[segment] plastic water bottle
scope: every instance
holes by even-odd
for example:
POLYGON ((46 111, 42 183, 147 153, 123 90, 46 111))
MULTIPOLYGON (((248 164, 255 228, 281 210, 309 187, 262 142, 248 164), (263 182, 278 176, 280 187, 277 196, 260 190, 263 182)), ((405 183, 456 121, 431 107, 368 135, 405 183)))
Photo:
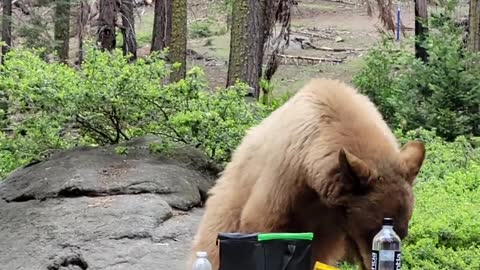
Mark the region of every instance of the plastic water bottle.
POLYGON ((382 229, 377 233, 373 240, 372 247, 372 263, 371 270, 401 270, 401 242, 400 238, 393 229, 393 220, 390 218, 384 218, 383 223, 382 229))
POLYGON ((196 259, 193 265, 193 266, 192 270, 212 270, 212 266, 209 260, 208 259, 207 252, 200 251, 196 253, 196 259))

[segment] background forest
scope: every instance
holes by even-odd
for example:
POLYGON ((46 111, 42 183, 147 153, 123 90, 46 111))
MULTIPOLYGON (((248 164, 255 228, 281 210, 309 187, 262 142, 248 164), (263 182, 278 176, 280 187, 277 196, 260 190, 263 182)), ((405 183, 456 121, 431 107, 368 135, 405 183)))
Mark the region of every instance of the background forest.
MULTIPOLYGON (((480 269, 480 5, 478 0, 402 1, 395 3, 389 0, 354 2, 342 0, 149 0, 2 0, 2 62, 0 69, 0 178, 4 178, 16 169, 39 161, 60 150, 83 145, 115 145, 147 134, 161 137, 161 143, 150 144, 150 151, 166 153, 175 145, 185 144, 198 148, 220 166, 225 164, 247 130, 280 106, 311 77, 337 78, 354 85, 373 100, 402 142, 412 139, 425 140, 427 147, 426 162, 415 187, 416 206, 408 237, 404 243, 404 269, 439 270, 480 269), (397 20, 397 7, 401 14, 400 26, 397 20)), ((117 146, 117 153, 127 153, 129 148, 117 146)), ((343 264, 342 269, 354 269, 352 265, 343 264)))

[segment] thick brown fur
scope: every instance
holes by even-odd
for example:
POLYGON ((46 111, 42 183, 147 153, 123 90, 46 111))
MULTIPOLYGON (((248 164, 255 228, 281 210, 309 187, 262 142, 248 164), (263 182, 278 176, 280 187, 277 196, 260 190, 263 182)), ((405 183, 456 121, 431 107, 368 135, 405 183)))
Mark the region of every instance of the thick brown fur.
POLYGON ((414 203, 412 185, 425 157, 425 149, 423 143, 413 141, 401 147, 373 103, 365 96, 360 94, 353 88, 338 81, 315 78, 258 125, 250 129, 234 153, 231 160, 209 193, 209 197, 205 205, 205 212, 193 242, 192 253, 188 263, 190 267, 196 251, 207 251, 215 270, 219 268, 218 251, 216 239, 218 232, 272 232, 277 231, 302 232, 311 231, 315 233, 313 248, 313 259, 332 264, 343 258, 354 258, 365 270, 370 268, 371 241, 380 228, 384 217, 394 217, 395 229, 403 239, 406 235, 414 203))

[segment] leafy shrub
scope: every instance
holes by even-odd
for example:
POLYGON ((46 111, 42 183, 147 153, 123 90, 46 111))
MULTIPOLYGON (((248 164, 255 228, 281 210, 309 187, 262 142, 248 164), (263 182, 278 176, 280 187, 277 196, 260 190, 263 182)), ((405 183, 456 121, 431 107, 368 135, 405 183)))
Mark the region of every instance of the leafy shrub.
POLYGON ((418 183, 415 188, 416 198, 416 205, 409 229, 409 235, 404 244, 404 261, 407 269, 473 269, 480 269, 480 223, 479 217, 480 201, 480 162, 470 164, 467 168, 450 172, 440 179, 431 179, 431 181, 418 183))
MULTIPOLYGON (((427 151, 426 160, 414 187, 414 191, 416 199, 414 211, 409 227, 409 235, 402 243, 402 269, 410 270, 435 270, 460 269, 475 270, 480 268, 480 221, 479 217, 480 201, 480 149, 472 147, 465 137, 459 137, 453 142, 447 142, 433 132, 421 128, 407 132, 395 131, 402 144, 413 139, 421 140, 426 143, 427 151)), ((347 270, 356 269, 352 265, 343 264, 340 269, 347 270)))
POLYGON ((436 134, 434 130, 430 131, 423 128, 422 128, 405 132, 397 131, 396 134, 402 144, 414 139, 425 142, 427 154, 423 165, 421 174, 417 178, 417 182, 431 181, 437 179, 443 179, 448 174, 454 171, 465 170, 471 165, 480 163, 480 148, 474 148, 471 143, 466 137, 462 136, 457 137, 453 142, 447 142, 436 134))
POLYGON ((196 21, 192 22, 189 26, 189 36, 192 38, 204 38, 218 35, 222 35, 226 33, 228 30, 226 26, 224 25, 216 18, 209 17, 207 20, 201 21, 196 21))
POLYGON ((478 125, 480 118, 479 110, 480 102, 480 65, 478 65, 480 54, 469 53, 464 46, 462 29, 456 26, 453 18, 454 2, 449 2, 440 13, 436 13, 429 19, 430 31, 423 45, 427 48, 429 56, 428 62, 424 63, 415 58, 410 48, 403 46, 398 50, 393 49, 392 41, 383 40, 379 47, 375 48, 367 55, 365 68, 354 77, 354 84, 360 88, 362 92, 370 96, 392 127, 408 130, 423 127, 430 129, 435 129, 438 134, 450 141, 461 135, 479 134, 478 125))
MULTIPOLYGON (((208 89, 201 70, 195 67, 188 72, 186 79, 170 84, 163 83, 170 71, 159 52, 129 64, 119 49, 109 54, 90 47, 87 52, 81 71, 59 63, 46 64, 35 50, 14 49, 7 56, 5 64, 0 67, 0 91, 8 94, 10 105, 8 109, 9 122, 0 124, 10 127, 11 132, 0 131, 0 178, 17 167, 48 154, 48 149, 62 149, 81 144, 111 144, 147 134, 160 135, 166 143, 159 145, 151 145, 151 149, 166 151, 171 143, 179 142, 192 145, 201 149, 218 162, 228 161, 232 150, 237 146, 248 128, 256 124, 281 104, 284 100, 264 100, 268 105, 247 102, 244 97, 247 86, 240 83, 231 88, 219 90, 208 89)), ((473 147, 468 138, 461 136, 449 142, 436 135, 435 130, 418 129, 405 132, 401 128, 396 132, 402 143, 412 139, 421 139, 427 143, 427 158, 415 188, 417 200, 408 238, 404 242, 404 269, 479 269, 480 221, 478 217, 479 202, 480 150, 473 147)), ((128 149, 117 147, 117 153, 124 154, 128 149)), ((399 117, 396 111, 391 110, 393 119, 399 117)), ((341 269, 353 269, 353 267, 344 265, 341 269)), ((390 104, 395 105, 396 100, 389 100, 390 104)), ((397 81, 395 77, 385 77, 397 81)))
POLYGON ((413 139, 419 139, 426 142, 427 154, 425 162, 414 188, 416 200, 413 216, 409 228, 409 234, 403 243, 403 268, 424 270, 437 269, 480 269, 480 221, 479 217, 480 201, 480 149, 472 147, 465 137, 459 137, 453 142, 446 142, 433 132, 422 129, 409 131, 405 134, 398 133, 402 142, 413 139))
POLYGON ((200 38, 209 37, 214 35, 214 31, 211 29, 212 25, 213 24, 209 21, 200 21, 196 22, 193 22, 190 26, 189 33, 190 31, 190 37, 193 38, 200 38))
POLYGON ((127 59, 119 50, 109 53, 90 47, 86 53, 85 61, 80 71, 59 63, 48 64, 40 58, 36 50, 14 49, 7 55, 6 62, 0 69, 0 90, 8 94, 10 103, 8 116, 18 119, 10 124, 13 135, 1 134, 0 142, 10 147, 3 147, 2 157, 12 161, 1 165, 1 177, 17 166, 37 157, 41 152, 51 148, 64 148, 80 144, 113 144, 139 136, 150 134, 158 135, 165 139, 164 148, 175 142, 185 143, 200 148, 216 161, 221 162, 228 160, 230 153, 240 141, 246 129, 256 123, 272 110, 258 103, 249 103, 244 98, 247 89, 246 85, 238 84, 222 91, 212 91, 208 89, 204 79, 202 69, 194 68, 189 71, 185 80, 170 84, 163 83, 170 71, 162 59, 162 54, 153 54, 129 64, 127 59))

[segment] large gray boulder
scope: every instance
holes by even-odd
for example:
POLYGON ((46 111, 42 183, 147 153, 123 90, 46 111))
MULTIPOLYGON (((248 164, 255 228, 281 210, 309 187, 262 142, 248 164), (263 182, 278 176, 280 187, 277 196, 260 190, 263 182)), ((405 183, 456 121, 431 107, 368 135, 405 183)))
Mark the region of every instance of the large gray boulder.
POLYGON ((132 270, 185 269, 185 260, 190 248, 190 243, 202 213, 200 208, 208 190, 214 183, 219 169, 204 156, 194 149, 187 147, 177 148, 170 156, 150 154, 148 144, 157 140, 152 137, 144 137, 125 144, 128 153, 124 155, 117 154, 114 147, 101 148, 83 147, 56 153, 47 160, 28 165, 11 173, 0 185, 0 269, 91 270, 132 270))

